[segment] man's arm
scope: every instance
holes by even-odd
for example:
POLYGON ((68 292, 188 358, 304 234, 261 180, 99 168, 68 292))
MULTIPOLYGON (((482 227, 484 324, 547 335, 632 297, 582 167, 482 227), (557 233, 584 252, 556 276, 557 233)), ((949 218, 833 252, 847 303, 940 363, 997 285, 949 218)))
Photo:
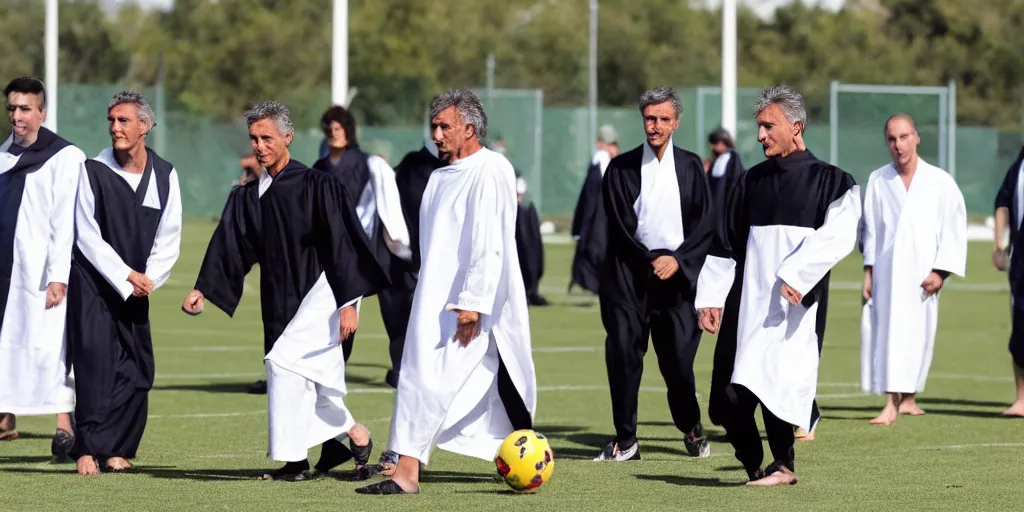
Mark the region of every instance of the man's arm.
POLYGON ((95 196, 90 183, 88 172, 84 169, 80 172, 75 211, 75 230, 77 234, 76 245, 85 257, 120 295, 126 301, 133 293, 135 286, 128 279, 135 279, 138 273, 129 267, 117 253, 102 237, 101 231, 95 217, 95 196))
POLYGON ((158 288, 168 280, 172 268, 180 255, 180 245, 182 226, 182 209, 179 183, 177 171, 172 169, 169 178, 169 192, 166 205, 162 213, 152 250, 147 260, 146 273, 153 281, 153 290, 158 288))
POLYGON ((602 181, 602 199, 606 216, 609 244, 615 246, 615 252, 619 257, 627 260, 635 266, 648 265, 656 258, 649 249, 637 240, 634 233, 625 226, 624 219, 636 216, 632 206, 637 197, 629 197, 624 182, 625 171, 620 169, 614 162, 608 166, 602 181))
POLYGON ((502 276, 505 257, 504 237, 508 229, 515 230, 516 202, 503 182, 500 171, 489 169, 481 173, 469 194, 464 229, 468 231, 470 242, 470 254, 464 284, 456 303, 449 309, 475 312, 481 315, 491 315, 502 276))
POLYGON ((206 298, 231 317, 235 311, 243 295, 245 276, 258 260, 256 244, 257 237, 256 208, 257 208, 254 185, 249 185, 236 188, 231 191, 217 227, 212 236, 205 255, 190 299, 186 299, 185 310, 190 313, 198 313, 202 310, 201 301, 195 310, 189 310, 189 302, 197 293, 199 299, 206 298))
POLYGON ((56 306, 62 302, 66 292, 66 287, 69 277, 74 242, 76 193, 81 174, 84 170, 85 155, 77 147, 71 146, 58 153, 52 169, 51 192, 51 209, 50 222, 51 234, 47 249, 46 273, 48 288, 48 307, 56 306))

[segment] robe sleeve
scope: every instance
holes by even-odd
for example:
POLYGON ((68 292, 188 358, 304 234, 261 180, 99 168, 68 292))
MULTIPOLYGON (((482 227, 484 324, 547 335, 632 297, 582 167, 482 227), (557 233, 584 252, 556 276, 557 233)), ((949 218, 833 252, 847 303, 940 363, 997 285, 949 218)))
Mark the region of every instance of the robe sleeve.
POLYGON ((504 241, 507 229, 515 230, 517 210, 516 199, 503 190, 505 184, 501 183, 501 174, 498 169, 485 168, 479 171, 480 177, 469 192, 465 226, 470 243, 469 258, 463 287, 455 305, 450 305, 446 308, 473 311, 483 315, 491 315, 503 273, 503 266, 506 259, 504 241))
POLYGON ((744 256, 746 241, 749 231, 749 221, 745 212, 745 175, 740 175, 732 187, 727 192, 726 204, 722 214, 716 222, 716 227, 708 255, 700 271, 697 281, 697 291, 694 304, 696 309, 709 308, 724 308, 729 293, 735 279, 737 261, 744 256))
POLYGON ((947 189, 943 206, 943 217, 938 220, 940 224, 939 237, 936 258, 932 268, 937 271, 943 271, 955 274, 961 277, 965 277, 967 250, 967 217, 965 203, 962 193, 952 179, 948 178, 947 189))
POLYGON ((349 203, 343 183, 329 174, 308 173, 307 192, 311 206, 311 225, 315 234, 314 248, 339 308, 357 303, 363 297, 372 295, 389 284, 385 263, 378 260, 353 206, 349 203))
POLYGON ((1018 158, 1010 167, 1007 171, 1005 176, 995 198, 994 210, 1001 208, 1008 208, 1012 213, 1012 205, 1015 194, 1019 171, 1022 159, 1018 158))
POLYGON ((256 216, 258 182, 252 182, 248 185, 237 187, 231 191, 217 227, 212 236, 202 263, 194 288, 202 293, 206 299, 230 316, 234 313, 242 297, 246 275, 258 261, 257 242, 258 220, 256 216))
POLYGON ((860 237, 862 244, 863 263, 864 267, 872 267, 875 265, 877 228, 875 215, 877 199, 874 184, 874 175, 869 179, 865 196, 861 224, 861 228, 860 237))
POLYGON ((626 226, 624 219, 636 216, 633 206, 636 197, 630 198, 624 182, 625 171, 619 168, 615 163, 610 163, 606 171, 602 183, 602 198, 607 218, 608 241, 616 250, 617 256, 635 267, 649 264, 656 256, 635 238, 635 233, 626 226))
POLYGON ((384 159, 375 155, 368 157, 368 167, 370 172, 377 215, 383 224, 385 241, 388 248, 393 254, 406 261, 411 261, 412 256, 409 231, 403 214, 400 197, 396 181, 395 172, 384 159))
POLYGON ((48 283, 59 283, 68 284, 75 230, 76 191, 81 175, 84 171, 85 156, 83 152, 74 146, 70 146, 56 155, 57 160, 53 168, 53 176, 51 189, 53 210, 50 219, 51 235, 47 250, 46 273, 48 283))
POLYGON ((663 255, 672 255, 679 265, 678 278, 685 279, 685 286, 689 289, 695 288, 701 271, 714 239, 716 222, 709 184, 701 161, 695 155, 682 164, 686 175, 680 186, 690 189, 684 193, 680 190, 681 196, 689 198, 688 204, 683 204, 683 224, 685 237, 683 243, 673 251, 659 250, 651 251, 651 260, 663 255))
POLYGON ((182 226, 182 215, 181 196, 177 171, 172 169, 169 178, 169 191, 166 204, 159 223, 152 250, 147 260, 146 271, 147 276, 153 281, 154 290, 163 285, 169 277, 172 269, 179 256, 182 226))
POLYGON ((133 285, 127 280, 133 269, 129 267, 111 246, 103 239, 100 228, 95 218, 95 196, 89 180, 89 173, 83 170, 79 175, 79 181, 75 211, 76 246, 86 258, 125 301, 131 296, 134 290, 133 285))
POLYGON ((776 277, 803 295, 807 294, 837 263, 855 249, 861 214, 861 204, 859 188, 845 172, 841 180, 847 182, 842 188, 849 187, 827 207, 823 224, 812 233, 808 235, 790 255, 785 258, 776 273, 776 277))

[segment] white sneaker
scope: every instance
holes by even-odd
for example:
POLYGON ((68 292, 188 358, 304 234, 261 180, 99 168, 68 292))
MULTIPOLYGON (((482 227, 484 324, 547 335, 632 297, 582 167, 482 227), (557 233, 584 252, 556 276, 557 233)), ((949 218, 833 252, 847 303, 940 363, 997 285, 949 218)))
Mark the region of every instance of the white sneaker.
POLYGON ((613 440, 601 451, 594 461, 617 461, 640 460, 639 445, 637 440, 630 447, 625 450, 620 450, 617 442, 613 440))

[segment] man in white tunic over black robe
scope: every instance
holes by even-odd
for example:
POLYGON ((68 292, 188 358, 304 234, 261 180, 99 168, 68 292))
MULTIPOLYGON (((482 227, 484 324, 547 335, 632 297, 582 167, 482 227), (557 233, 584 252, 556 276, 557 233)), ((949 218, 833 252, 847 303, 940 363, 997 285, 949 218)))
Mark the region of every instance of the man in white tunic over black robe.
POLYGON ((487 119, 479 99, 471 91, 455 88, 434 99, 431 106, 431 130, 442 160, 450 164, 433 171, 422 199, 419 235, 421 264, 391 425, 389 448, 400 456, 392 478, 356 491, 367 494, 398 494, 418 492, 420 462, 426 464, 435 445, 445 450, 492 461, 502 441, 515 430, 531 428, 536 405, 536 388, 526 296, 514 239, 517 205, 514 169, 505 157, 482 146, 481 139, 486 137, 487 119))
POLYGON ((47 114, 44 84, 32 76, 13 79, 3 90, 13 133, 0 145, 0 418, 0 440, 17 440, 16 415, 57 415, 57 429, 50 447, 55 460, 65 459, 73 441, 73 431, 70 414, 74 407, 74 387, 66 362, 65 330, 66 296, 74 237, 74 198, 86 156, 80 149, 41 126, 47 114))
POLYGON ((748 485, 765 486, 796 483, 793 425, 809 430, 816 387, 819 356, 818 341, 824 332, 824 315, 819 314, 820 300, 827 295, 829 270, 855 248, 861 212, 860 191, 850 175, 817 159, 806 149, 802 135, 807 120, 802 96, 787 86, 770 86, 762 91, 753 109, 759 126, 759 140, 768 159, 744 173, 730 192, 719 231, 699 279, 696 305, 701 311, 701 328, 716 333, 722 320, 722 309, 735 277, 741 280, 738 314, 728 312, 724 322, 736 322, 737 344, 729 394, 730 405, 724 419, 726 432, 750 478, 748 485), (753 413, 759 403, 774 461, 762 470, 763 448, 753 413))
POLYGON ((341 344, 359 325, 355 304, 360 297, 372 294, 387 284, 386 271, 373 253, 341 181, 292 159, 288 148, 295 132, 287 107, 272 101, 258 104, 245 113, 254 154, 266 170, 258 180, 233 189, 206 252, 194 289, 186 298, 182 308, 189 314, 200 314, 206 299, 231 316, 241 299, 246 275, 257 262, 261 268, 260 285, 268 391, 269 457, 287 464, 264 475, 265 479, 298 481, 311 479, 307 454, 310 447, 324 444, 316 470, 323 474, 354 456, 358 468, 367 463, 372 447, 369 432, 356 422, 344 403, 346 392, 344 355, 341 344), (346 436, 351 440, 349 449, 340 444, 346 436))
POLYGON ((863 391, 887 395, 887 402, 881 413, 869 423, 887 425, 896 420, 898 414, 920 415, 925 413, 916 405, 915 394, 923 390, 932 358, 938 317, 939 292, 950 273, 964 276, 967 256, 967 219, 964 198, 953 178, 946 172, 920 159, 917 153, 919 139, 913 120, 905 115, 895 115, 885 123, 885 138, 893 162, 873 172, 868 182, 863 209, 864 298, 869 302, 870 328, 862 334, 861 361, 861 381, 863 391))
POLYGON ((148 418, 148 393, 156 376, 149 316, 150 294, 166 282, 179 255, 182 210, 176 169, 145 146, 146 137, 156 124, 154 113, 145 98, 133 91, 121 91, 108 103, 108 120, 112 146, 85 163, 85 172, 81 173, 75 215, 76 240, 70 276, 68 300, 68 346, 74 371, 77 400, 75 411, 76 433, 71 456, 76 459, 79 473, 85 475, 134 469, 127 459, 135 458, 148 418))

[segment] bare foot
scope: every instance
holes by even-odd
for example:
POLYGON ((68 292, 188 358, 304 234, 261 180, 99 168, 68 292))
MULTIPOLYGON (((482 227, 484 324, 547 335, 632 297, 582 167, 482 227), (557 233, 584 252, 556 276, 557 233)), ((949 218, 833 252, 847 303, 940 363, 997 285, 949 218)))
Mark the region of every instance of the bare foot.
POLYGON ((876 425, 889 425, 897 419, 897 408, 888 404, 882 411, 879 416, 869 421, 869 424, 876 425))
POLYGON ((91 456, 82 456, 77 461, 77 469, 79 474, 84 476, 95 475, 99 475, 99 469, 95 459, 91 456))
POLYGON ((360 424, 356 424, 347 433, 349 437, 356 446, 366 446, 370 439, 370 433, 366 427, 360 424))
POLYGON ((796 484, 798 480, 797 479, 796 474, 784 467, 782 467, 777 471, 758 480, 748 482, 746 486, 767 486, 790 485, 796 484))
POLYGON ((815 435, 814 431, 811 431, 806 433, 806 435, 799 435, 794 438, 798 441, 810 442, 815 440, 815 435))
POLYGON ((908 415, 917 416, 924 415, 926 412, 919 407, 913 397, 909 398, 905 397, 899 404, 898 413, 902 415, 908 415))
POLYGON ((111 469, 115 471, 123 471, 132 469, 135 467, 125 459, 120 457, 112 457, 107 460, 107 466, 111 469))
POLYGON ((1008 417, 1024 417, 1024 401, 1018 401, 1013 404, 1007 409, 1002 412, 1002 415, 1008 417))

